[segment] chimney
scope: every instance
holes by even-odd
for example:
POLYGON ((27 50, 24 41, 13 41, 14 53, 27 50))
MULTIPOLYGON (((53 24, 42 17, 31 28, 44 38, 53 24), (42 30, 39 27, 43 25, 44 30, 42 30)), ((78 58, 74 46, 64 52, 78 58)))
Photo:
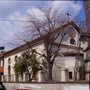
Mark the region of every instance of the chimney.
POLYGON ((88 0, 84 0, 85 13, 86 19, 87 29, 90 34, 90 1, 88 0))

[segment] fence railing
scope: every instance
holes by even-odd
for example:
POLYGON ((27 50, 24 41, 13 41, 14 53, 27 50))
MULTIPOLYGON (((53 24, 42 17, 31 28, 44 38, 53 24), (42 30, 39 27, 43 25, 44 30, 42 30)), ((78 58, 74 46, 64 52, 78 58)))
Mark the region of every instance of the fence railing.
MULTIPOLYGON (((11 75, 3 75, 2 77, 2 81, 5 82, 29 82, 33 79, 29 78, 30 77, 29 74, 17 75, 19 74, 13 74, 11 75)), ((35 80, 36 81, 38 81, 37 77, 35 80)))
MULTIPOLYGON (((4 82, 34 82, 32 81, 37 82, 48 82, 47 78, 46 80, 44 76, 43 78, 40 74, 36 74, 36 78, 32 79, 32 76, 29 76, 29 74, 25 74, 21 75, 17 74, 14 74, 10 75, 3 75, 1 81, 4 82)), ((69 81, 64 81, 66 82, 73 82, 75 80, 67 80, 69 81)), ((63 82, 63 81, 59 81, 51 80, 54 82, 63 82)), ((78 80, 81 81, 88 81, 86 80, 78 80)))
POLYGON ((23 75, 17 74, 6 75, 2 75, 2 81, 5 82, 33 82, 31 81, 40 82, 45 82, 49 79, 47 79, 47 75, 42 71, 40 71, 35 74, 37 75, 35 75, 28 73, 24 73, 23 75))

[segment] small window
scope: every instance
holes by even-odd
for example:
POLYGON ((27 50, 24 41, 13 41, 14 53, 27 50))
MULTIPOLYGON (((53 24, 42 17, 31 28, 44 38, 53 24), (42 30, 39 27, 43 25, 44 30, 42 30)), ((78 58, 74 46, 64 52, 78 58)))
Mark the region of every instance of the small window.
POLYGON ((72 72, 69 72, 69 79, 72 79, 72 72))

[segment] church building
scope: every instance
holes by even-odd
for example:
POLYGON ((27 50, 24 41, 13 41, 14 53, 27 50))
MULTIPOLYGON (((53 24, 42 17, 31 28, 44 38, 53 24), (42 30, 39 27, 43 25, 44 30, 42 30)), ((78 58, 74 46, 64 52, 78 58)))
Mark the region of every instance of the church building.
MULTIPOLYGON (((64 25, 63 26, 65 30, 70 30, 70 34, 68 35, 66 35, 65 39, 61 44, 60 49, 61 47, 62 57, 59 58, 59 57, 55 60, 52 71, 53 82, 54 81, 58 82, 63 81, 61 82, 70 81, 74 81, 76 76, 78 80, 79 78, 78 72, 76 75, 75 72, 75 68, 76 68, 80 65, 82 60, 83 60, 84 56, 83 52, 82 43, 79 39, 80 39, 81 34, 80 34, 81 32, 78 26, 72 21, 71 21, 69 22, 64 25)), ((16 47, 16 48, 6 52, 3 54, 4 56, 0 56, 1 58, 3 57, 3 59, 0 59, 1 66, 0 67, 0 68, 2 67, 3 69, 2 73, 0 69, 1 80, 4 81, 11 82, 15 82, 17 81, 17 77, 16 76, 13 68, 15 63, 16 63, 15 58, 21 55, 22 52, 29 49, 29 48, 28 44, 24 44, 18 47, 16 47)), ((36 39, 31 41, 30 42, 30 43, 33 48, 34 49, 39 52, 40 52, 42 51, 39 51, 44 49, 44 46, 42 40, 39 38, 36 39)), ((46 73, 42 71, 39 71, 37 74, 37 80, 35 81, 41 82, 45 82, 46 78, 45 75, 46 73)), ((23 76, 23 80, 22 79, 20 75, 18 78, 19 81, 23 81, 23 82, 28 81, 28 77, 25 73, 23 76)))

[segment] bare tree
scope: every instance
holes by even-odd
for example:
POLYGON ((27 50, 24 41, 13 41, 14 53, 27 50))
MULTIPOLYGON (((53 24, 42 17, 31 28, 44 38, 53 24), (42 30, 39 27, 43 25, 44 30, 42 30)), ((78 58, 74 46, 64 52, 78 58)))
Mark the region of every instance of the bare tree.
MULTIPOLYGON (((44 62, 45 60, 47 64, 48 80, 48 81, 52 81, 53 80, 52 75, 52 71, 53 65, 55 61, 58 56, 61 56, 61 50, 60 52, 61 43, 66 39, 64 38, 68 33, 68 32, 65 28, 68 24, 69 23, 65 24, 65 18, 60 14, 61 13, 57 11, 59 10, 53 10, 52 7, 47 7, 41 8, 43 7, 38 7, 38 11, 40 15, 38 16, 33 13, 34 14, 29 14, 28 19, 29 20, 27 24, 28 32, 30 36, 34 37, 34 39, 39 38, 42 42, 44 45, 44 50, 42 52, 38 52, 36 49, 35 52, 43 58, 44 58, 44 62)), ((32 47, 28 41, 28 44, 31 48, 32 50, 32 47)))

